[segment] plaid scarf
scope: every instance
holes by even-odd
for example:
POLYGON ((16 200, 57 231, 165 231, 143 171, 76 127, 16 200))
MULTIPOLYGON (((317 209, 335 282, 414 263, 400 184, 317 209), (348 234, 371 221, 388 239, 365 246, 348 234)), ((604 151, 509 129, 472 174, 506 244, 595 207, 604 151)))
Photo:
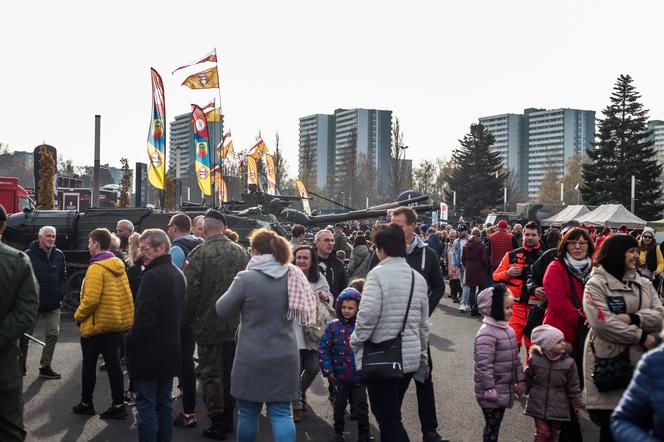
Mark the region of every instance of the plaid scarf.
POLYGON ((315 325, 316 319, 316 297, 306 277, 300 268, 292 264, 288 264, 288 303, 289 305, 287 318, 296 321, 300 324, 305 325, 315 325))

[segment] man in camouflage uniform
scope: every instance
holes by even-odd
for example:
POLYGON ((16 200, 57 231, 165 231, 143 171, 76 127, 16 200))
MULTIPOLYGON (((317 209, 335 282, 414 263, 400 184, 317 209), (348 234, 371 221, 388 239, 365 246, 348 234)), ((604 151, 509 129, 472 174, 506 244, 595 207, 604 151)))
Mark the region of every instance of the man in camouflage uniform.
POLYGON ((204 400, 210 421, 210 427, 203 432, 204 437, 224 441, 226 432, 234 432, 233 421, 234 401, 230 393, 230 379, 235 349, 235 335, 239 322, 239 316, 224 322, 216 315, 215 304, 219 297, 226 292, 238 272, 245 269, 250 257, 245 248, 229 240, 224 234, 226 227, 226 217, 219 211, 209 210, 204 217, 204 234, 207 241, 190 252, 185 263, 184 271, 187 281, 187 291, 183 309, 182 320, 185 325, 191 324, 198 347, 199 364, 204 400))
MULTIPOLYGON (((20 366, 19 338, 34 327, 38 316, 39 300, 37 289, 37 283, 29 258, 22 252, 0 243, 0 287, 2 287, 0 299, 0 441, 20 441, 24 440, 26 433, 23 426, 23 419, 22 376, 20 366)), ((0 204, 0 236, 6 225, 7 215, 4 207, 0 204)))

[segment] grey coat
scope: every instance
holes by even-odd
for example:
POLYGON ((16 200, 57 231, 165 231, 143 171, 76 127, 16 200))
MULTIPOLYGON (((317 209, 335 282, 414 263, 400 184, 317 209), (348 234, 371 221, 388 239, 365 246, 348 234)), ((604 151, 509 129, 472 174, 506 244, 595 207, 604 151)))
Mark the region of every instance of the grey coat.
POLYGON ((355 355, 357 369, 361 370, 364 342, 380 343, 395 338, 401 329, 407 306, 411 284, 411 274, 414 274, 415 281, 412 301, 402 340, 403 373, 412 373, 427 364, 427 347, 429 335, 427 282, 417 271, 413 271, 404 258, 388 257, 368 273, 364 287, 357 317, 355 329, 351 337, 350 344, 355 355))
POLYGON ((351 255, 347 270, 348 278, 349 281, 357 278, 365 278, 369 268, 369 264, 371 260, 371 253, 366 245, 361 245, 354 248, 351 255))
POLYGON ((261 403, 280 402, 290 402, 296 399, 299 380, 299 353, 292 321, 287 319, 288 305, 287 268, 273 261, 273 265, 239 272, 228 290, 216 303, 216 312, 222 319, 231 318, 240 313, 240 323, 237 334, 237 346, 231 376, 231 395, 237 399, 261 403))

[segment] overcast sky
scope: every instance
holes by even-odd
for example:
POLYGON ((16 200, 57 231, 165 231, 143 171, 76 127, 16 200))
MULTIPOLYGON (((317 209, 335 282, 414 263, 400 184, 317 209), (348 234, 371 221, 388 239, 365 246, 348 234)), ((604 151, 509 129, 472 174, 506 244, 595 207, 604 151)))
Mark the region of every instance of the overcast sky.
POLYGON ((449 157, 457 142, 479 116, 521 111, 527 107, 572 107, 599 111, 606 106, 614 81, 621 72, 632 75, 652 118, 664 119, 662 41, 662 2, 589 1, 456 1, 452 2, 356 1, 285 1, 129 2, 55 2, 51 1, 5 2, 0 6, 0 141, 17 150, 30 150, 43 141, 55 146, 61 156, 79 165, 93 163, 94 114, 102 114, 102 161, 119 166, 119 157, 147 163, 146 144, 151 109, 150 66, 158 70, 164 78, 167 120, 190 110, 190 103, 206 104, 217 90, 193 91, 179 85, 194 68, 171 75, 173 69, 218 48, 222 107, 237 150, 251 147, 260 129, 270 149, 278 130, 292 173, 297 169, 298 118, 315 113, 332 113, 335 108, 366 108, 389 109, 401 120, 410 159, 449 157))

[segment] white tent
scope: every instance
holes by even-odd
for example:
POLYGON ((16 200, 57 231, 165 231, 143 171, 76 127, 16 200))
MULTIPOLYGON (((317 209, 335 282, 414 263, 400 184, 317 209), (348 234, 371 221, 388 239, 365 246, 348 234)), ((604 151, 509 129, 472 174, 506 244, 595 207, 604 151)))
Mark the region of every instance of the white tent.
POLYGON ((623 225, 630 229, 641 228, 645 227, 647 222, 634 215, 621 204, 608 204, 600 206, 577 220, 583 224, 591 224, 597 226, 604 226, 612 228, 618 228, 623 225))
POLYGON ((577 220, 591 211, 584 205, 570 205, 558 213, 548 218, 541 221, 542 226, 561 225, 569 221, 577 220))

